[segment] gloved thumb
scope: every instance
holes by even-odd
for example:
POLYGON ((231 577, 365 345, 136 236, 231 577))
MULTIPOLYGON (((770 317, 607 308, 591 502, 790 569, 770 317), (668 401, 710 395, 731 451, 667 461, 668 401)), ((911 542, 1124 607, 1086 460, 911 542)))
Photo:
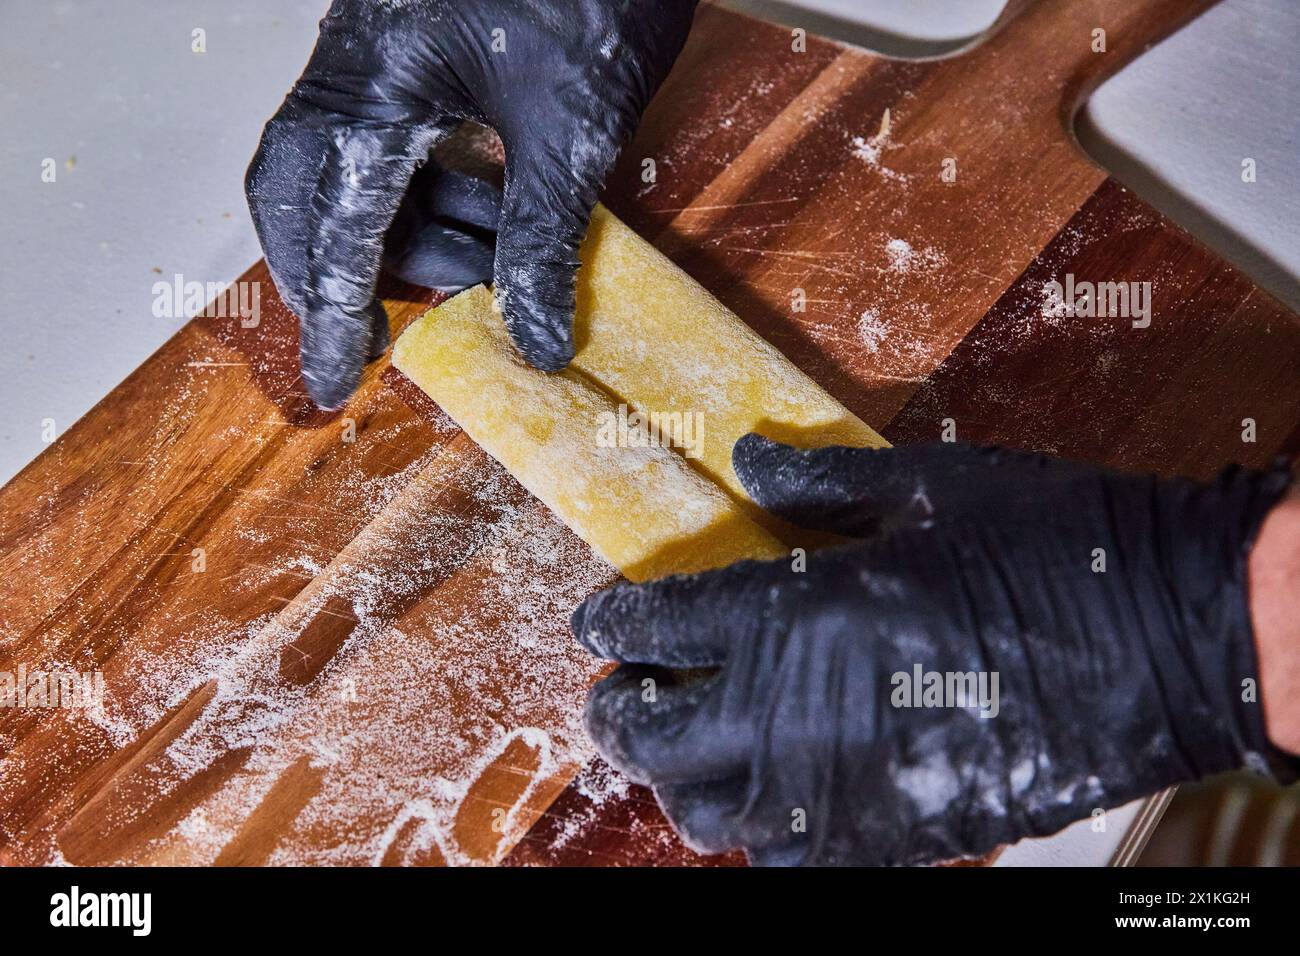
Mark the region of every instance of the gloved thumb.
POLYGON ((933 515, 933 507, 916 470, 905 466, 905 449, 878 449, 835 446, 805 451, 752 433, 742 437, 733 448, 733 466, 747 493, 756 503, 781 518, 802 527, 863 538, 904 526, 924 525, 933 515))

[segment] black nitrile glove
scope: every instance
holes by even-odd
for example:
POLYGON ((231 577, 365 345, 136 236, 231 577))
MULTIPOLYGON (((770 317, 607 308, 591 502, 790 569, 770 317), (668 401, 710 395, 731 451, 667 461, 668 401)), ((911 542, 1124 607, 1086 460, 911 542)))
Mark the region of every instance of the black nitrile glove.
POLYGON ((789 560, 746 562, 719 571, 609 589, 588 599, 574 614, 574 632, 588 649, 624 665, 592 691, 587 724, 603 755, 637 781, 649 784, 688 843, 707 853, 743 847, 754 863, 907 864, 978 855, 1022 837, 1051 834, 1072 821, 1182 781, 1246 765, 1287 775, 1300 762, 1271 747, 1253 688, 1259 681, 1245 584, 1248 552, 1265 515, 1288 486, 1287 474, 1229 471, 1213 484, 1160 479, 1006 450, 940 445, 876 451, 839 448, 802 452, 750 435, 736 444, 734 466, 754 500, 791 522, 867 539, 809 555, 802 573, 789 560), (972 698, 925 694, 931 675, 972 675, 972 698), (708 676, 667 669, 721 668, 708 676))
POLYGON ((685 42, 697 0, 334 0, 306 70, 266 129, 247 175, 246 190, 258 234, 280 294, 301 320, 303 376, 311 397, 324 408, 337 408, 353 393, 365 361, 384 350, 387 334, 382 307, 373 296, 386 237, 414 175, 437 141, 467 119, 496 129, 507 151, 504 196, 477 192, 462 180, 433 201, 419 194, 435 187, 436 170, 414 186, 397 235, 389 237, 389 261, 405 279, 449 290, 492 279, 491 246, 496 232, 495 277, 506 325, 524 357, 539 369, 557 371, 571 360, 577 255, 599 188, 685 42))

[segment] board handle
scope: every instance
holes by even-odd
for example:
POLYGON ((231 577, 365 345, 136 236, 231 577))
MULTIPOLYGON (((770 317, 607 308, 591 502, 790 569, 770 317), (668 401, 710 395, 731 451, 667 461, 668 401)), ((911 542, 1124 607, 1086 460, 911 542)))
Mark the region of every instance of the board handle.
POLYGON ((1217 4, 1221 0, 1011 0, 983 37, 957 56, 970 56, 1000 63, 1009 96, 1016 99, 1017 89, 1027 84, 1045 84, 1060 90, 1059 111, 1062 122, 1069 129, 1076 113, 1091 93, 1105 80, 1154 45, 1217 4))

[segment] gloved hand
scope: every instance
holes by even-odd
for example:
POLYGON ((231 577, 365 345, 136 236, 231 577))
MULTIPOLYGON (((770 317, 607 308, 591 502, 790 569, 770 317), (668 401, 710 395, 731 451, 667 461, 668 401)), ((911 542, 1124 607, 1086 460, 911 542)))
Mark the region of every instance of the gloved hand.
MULTIPOLYGON (((546 371, 559 370, 571 360, 576 254, 603 180, 683 46, 697 0, 360 0, 334 0, 305 73, 267 126, 247 175, 246 190, 255 224, 278 290, 300 319, 303 374, 310 395, 322 408, 338 408, 354 391, 364 363, 386 347, 386 319, 374 293, 386 236, 415 173, 437 141, 467 119, 495 128, 506 150, 506 177, 495 252, 495 279, 507 327, 527 361, 546 371)), ((432 203, 418 193, 435 187, 436 169, 416 188, 388 253, 407 279, 442 288, 460 288, 492 277, 487 262, 496 225, 495 198, 460 181, 432 203)))
POLYGON ((586 723, 602 754, 636 781, 649 784, 686 841, 705 853, 743 847, 754 864, 910 864, 978 855, 1021 837, 1051 834, 1070 822, 1182 781, 1245 765, 1289 775, 1300 762, 1269 744, 1259 701, 1245 691, 1258 677, 1246 591, 1247 556, 1259 526, 1290 481, 1286 474, 1230 470, 1212 484, 1135 475, 1008 450, 939 445, 875 451, 840 448, 801 452, 750 434, 734 450, 735 470, 756 502, 795 523, 864 539, 809 555, 802 573, 788 560, 744 562, 720 571, 613 588, 589 598, 574 614, 574 633, 590 651, 624 664, 591 692, 586 723), (718 668, 706 674, 671 669, 718 668))

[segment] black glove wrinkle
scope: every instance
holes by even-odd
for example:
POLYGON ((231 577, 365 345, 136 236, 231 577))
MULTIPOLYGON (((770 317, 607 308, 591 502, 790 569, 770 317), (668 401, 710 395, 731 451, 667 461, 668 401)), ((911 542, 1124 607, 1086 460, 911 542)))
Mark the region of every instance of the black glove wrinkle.
POLYGON ((1189 485, 1186 497, 1159 511, 1163 534, 1176 538, 1179 528, 1194 528, 1197 547, 1180 550, 1176 558, 1179 577, 1186 581, 1189 594, 1184 612, 1189 640, 1187 652, 1197 663, 1196 673, 1203 679, 1204 723, 1218 733, 1224 754, 1242 760, 1252 769, 1288 783, 1300 778, 1300 759, 1277 748, 1268 740, 1259 696, 1257 655, 1250 615, 1248 571, 1249 555, 1267 514, 1287 492, 1294 479, 1285 462, 1280 461, 1268 472, 1256 473, 1234 466, 1224 470, 1215 482, 1204 486, 1189 485), (1236 522, 1223 522, 1223 514, 1240 515, 1236 522), (1245 681, 1253 681, 1254 697, 1246 693, 1245 681))

